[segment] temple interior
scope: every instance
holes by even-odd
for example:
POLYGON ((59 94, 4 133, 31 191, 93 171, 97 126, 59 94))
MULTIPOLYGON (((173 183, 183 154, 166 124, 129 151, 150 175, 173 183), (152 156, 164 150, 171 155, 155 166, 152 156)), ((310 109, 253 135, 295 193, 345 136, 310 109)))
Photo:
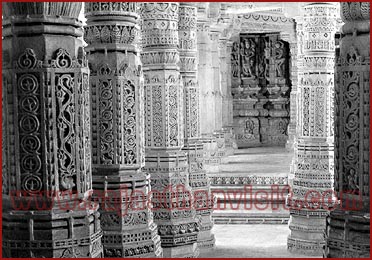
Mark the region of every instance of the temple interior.
POLYGON ((150 258, 251 258, 277 257, 282 258, 353 258, 370 258, 370 2, 63 2, 2 2, 2 254, 4 258, 150 258))

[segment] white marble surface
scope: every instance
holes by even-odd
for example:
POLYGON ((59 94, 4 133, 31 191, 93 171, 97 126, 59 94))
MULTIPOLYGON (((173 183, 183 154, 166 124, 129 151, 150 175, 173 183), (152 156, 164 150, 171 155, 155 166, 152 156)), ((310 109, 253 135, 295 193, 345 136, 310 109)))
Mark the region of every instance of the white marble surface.
POLYGON ((287 225, 283 224, 274 225, 262 224, 255 225, 215 225, 212 231, 215 235, 216 241, 216 247, 211 251, 206 253, 202 253, 198 256, 201 258, 276 258, 299 258, 304 257, 309 258, 308 256, 291 254, 286 250, 287 242, 287 237, 289 234, 289 229, 287 225))

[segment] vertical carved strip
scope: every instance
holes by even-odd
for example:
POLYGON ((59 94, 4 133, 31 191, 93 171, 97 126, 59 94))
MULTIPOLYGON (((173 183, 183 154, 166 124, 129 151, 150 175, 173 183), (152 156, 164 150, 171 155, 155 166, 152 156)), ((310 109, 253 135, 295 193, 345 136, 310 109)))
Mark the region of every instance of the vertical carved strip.
POLYGON ((370 160, 370 119, 370 51, 370 31, 369 27, 370 11, 370 2, 342 2, 341 7, 341 18, 345 23, 342 28, 342 37, 340 43, 340 49, 336 64, 335 109, 335 190, 340 203, 339 207, 332 211, 327 219, 326 247, 325 254, 328 257, 370 257, 370 160))

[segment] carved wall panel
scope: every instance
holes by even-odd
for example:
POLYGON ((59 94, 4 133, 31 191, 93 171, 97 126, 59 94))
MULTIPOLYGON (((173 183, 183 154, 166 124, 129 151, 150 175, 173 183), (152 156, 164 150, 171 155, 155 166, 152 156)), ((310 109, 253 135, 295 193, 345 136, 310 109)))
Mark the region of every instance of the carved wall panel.
POLYGON ((238 146, 243 147, 258 145, 284 145, 287 140, 287 128, 289 121, 289 100, 291 85, 289 77, 289 44, 279 38, 279 33, 273 33, 271 34, 240 34, 239 40, 233 43, 231 54, 231 67, 234 123, 236 138, 238 146))

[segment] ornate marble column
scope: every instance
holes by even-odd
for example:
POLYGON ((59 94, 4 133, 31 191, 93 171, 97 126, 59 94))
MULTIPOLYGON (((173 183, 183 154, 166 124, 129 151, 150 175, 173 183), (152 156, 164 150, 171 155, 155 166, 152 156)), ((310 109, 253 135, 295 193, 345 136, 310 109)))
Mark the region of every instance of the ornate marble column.
POLYGON ((213 225, 211 217, 213 205, 212 195, 210 191, 210 182, 205 170, 203 158, 204 153, 203 144, 200 140, 200 117, 199 86, 197 80, 197 43, 196 39, 197 35, 197 8, 195 3, 188 3, 184 2, 180 3, 178 32, 179 36, 180 72, 183 81, 184 91, 184 121, 185 125, 184 138, 185 136, 183 151, 187 152, 190 185, 193 191, 194 198, 196 209, 196 213, 201 217, 201 229, 198 235, 198 246, 200 250, 209 249, 214 247, 215 241, 214 236, 211 232, 213 225))
POLYGON ((232 126, 233 114, 232 106, 231 83, 228 82, 231 72, 231 58, 230 60, 232 43, 228 45, 227 33, 225 29, 220 38, 219 43, 220 70, 221 88, 221 103, 222 131, 224 134, 224 151, 226 156, 234 154, 234 145, 236 148, 236 144, 234 144, 233 130, 232 126))
MULTIPOLYGON (((215 125, 215 112, 214 85, 212 81, 214 76, 212 66, 212 57, 211 46, 212 42, 210 36, 210 25, 208 19, 208 3, 198 3, 197 37, 198 65, 198 81, 200 88, 200 104, 201 102, 200 110, 201 112, 200 117, 202 141, 204 145, 204 166, 207 172, 218 172, 221 161, 221 156, 219 156, 217 139, 214 135, 215 125)), ((219 141, 220 145, 221 141, 219 141)))
POLYGON ((220 67, 221 65, 220 56, 222 49, 220 45, 221 29, 217 25, 210 28, 209 36, 211 41, 208 49, 211 53, 211 60, 212 78, 209 79, 209 83, 211 84, 213 89, 211 98, 214 99, 214 111, 212 111, 214 120, 214 126, 213 130, 216 132, 220 132, 222 128, 222 90, 221 86, 222 82, 221 77, 221 71, 220 67))
POLYGON ((178 44, 179 44, 178 30, 179 16, 179 3, 143 3, 142 8, 143 25, 142 29, 143 47, 142 60, 145 79, 145 141, 146 155, 145 170, 151 174, 151 186, 153 195, 154 219, 157 224, 165 257, 194 257, 198 256, 197 238, 200 227, 200 221, 196 216, 189 180, 186 152, 180 150, 184 147, 184 99, 183 95, 184 91, 180 73, 178 44))
POLYGON ((291 72, 291 84, 292 82, 290 97, 290 121, 288 127, 288 140, 286 144, 286 148, 291 152, 295 153, 292 159, 290 168, 290 172, 288 176, 288 184, 293 187, 293 182, 297 160, 297 151, 298 150, 294 149, 299 135, 297 135, 297 129, 300 129, 299 124, 299 100, 298 89, 299 79, 303 78, 303 74, 304 68, 303 69, 304 45, 304 41, 303 20, 302 16, 300 17, 296 17, 296 41, 291 43, 290 42, 291 63, 292 61, 291 72))
POLYGON ((304 34, 304 53, 302 74, 299 73, 298 88, 299 101, 298 105, 299 113, 298 117, 297 140, 295 147, 294 177, 291 194, 288 201, 290 205, 290 220, 289 227, 291 231, 288 241, 288 251, 311 255, 322 255, 324 246, 325 218, 334 200, 333 192, 334 160, 333 106, 334 82, 335 37, 338 8, 336 4, 324 3, 311 3, 303 6, 304 16, 303 28, 304 34))
POLYGON ((85 4, 87 23, 85 30, 85 40, 88 44, 87 50, 90 68, 92 132, 93 178, 94 195, 100 203, 101 221, 103 232, 103 244, 105 257, 157 257, 162 256, 162 252, 157 227, 153 220, 153 214, 148 206, 149 194, 149 175, 141 170, 144 165, 144 157, 143 78, 138 46, 138 37, 140 33, 138 7, 138 3, 90 2, 85 4))
POLYGON ((3 121, 3 165, 2 178, 3 220, 2 224, 3 234, 3 256, 13 258, 46 257, 51 258, 102 257, 101 239, 102 235, 97 204, 90 201, 92 189, 91 170, 91 150, 89 84, 89 71, 81 39, 83 34, 82 23, 78 19, 82 3, 54 2, 38 3, 3 3, 3 10, 3 121))
POLYGON ((370 2, 341 2, 341 18, 345 23, 341 29, 342 35, 340 46, 340 53, 336 63, 335 106, 335 191, 340 202, 339 206, 336 210, 332 211, 327 219, 326 245, 325 256, 333 258, 355 258, 370 257, 370 147, 370 25, 370 2))
POLYGON ((302 77, 298 75, 301 74, 303 70, 303 53, 304 43, 303 39, 304 35, 303 28, 303 20, 302 16, 300 17, 296 17, 296 35, 295 39, 291 39, 290 44, 291 69, 290 73, 291 81, 290 106, 290 121, 288 125, 288 139, 286 144, 286 148, 290 150, 294 149, 294 144, 296 140, 297 117, 298 109, 297 104, 298 106, 297 93, 298 79, 302 77))

